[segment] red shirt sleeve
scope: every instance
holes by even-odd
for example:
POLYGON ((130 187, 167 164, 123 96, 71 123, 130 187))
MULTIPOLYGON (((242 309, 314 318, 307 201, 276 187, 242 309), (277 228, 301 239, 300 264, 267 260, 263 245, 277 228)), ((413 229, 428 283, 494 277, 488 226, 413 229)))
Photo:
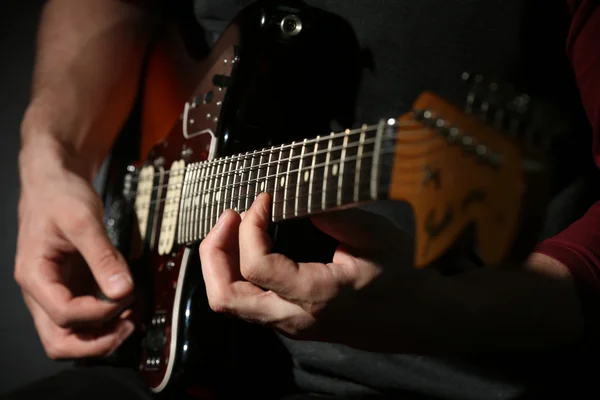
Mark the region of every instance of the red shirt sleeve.
MULTIPOLYGON (((593 316, 600 312, 600 201, 588 210, 584 216, 558 235, 543 242, 536 248, 536 252, 545 254, 559 261, 570 269, 580 292, 586 320, 586 331, 591 332, 600 332, 600 318, 593 316)), ((592 147, 595 164, 600 167, 600 0, 569 0, 568 3, 572 19, 567 42, 567 53, 571 62, 585 110, 593 129, 593 140, 592 147)))

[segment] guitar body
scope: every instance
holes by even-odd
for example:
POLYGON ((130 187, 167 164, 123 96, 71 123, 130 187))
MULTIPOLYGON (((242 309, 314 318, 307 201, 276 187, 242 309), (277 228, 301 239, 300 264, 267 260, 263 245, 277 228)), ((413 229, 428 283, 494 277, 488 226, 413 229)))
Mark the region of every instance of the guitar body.
MULTIPOLYGON (((109 190, 105 196, 109 236, 128 257, 136 281, 138 330, 120 351, 119 357, 138 370, 154 393, 165 393, 188 384, 186 377, 198 385, 213 389, 236 369, 236 362, 240 356, 235 344, 242 324, 215 313, 210 309, 203 284, 197 243, 177 245, 160 233, 169 230, 169 215, 170 195, 167 191, 177 183, 177 167, 303 139, 309 134, 329 134, 336 124, 346 127, 353 123, 354 100, 360 76, 359 49, 350 27, 337 17, 308 7, 298 1, 260 1, 242 12, 227 29, 207 56, 200 59, 192 58, 184 37, 172 26, 152 47, 146 66, 138 120, 132 124, 139 129, 139 152, 126 154, 138 154, 143 163, 130 161, 116 146, 111 171, 124 170, 123 164, 133 162, 126 175, 115 173, 109 174, 109 190), (130 194, 137 190, 136 200, 130 194)), ((290 243, 300 237, 303 243, 321 243, 321 248, 313 256, 329 254, 333 245, 305 220, 282 223, 274 233, 279 250, 300 260, 308 255, 290 243)))
POLYGON ((105 196, 105 220, 109 237, 127 258, 136 282, 135 316, 138 330, 118 351, 114 361, 138 370, 149 387, 157 394, 171 394, 194 386, 204 394, 211 392, 237 398, 261 377, 274 376, 264 370, 274 349, 248 338, 268 332, 213 312, 208 305, 197 248, 225 208, 246 211, 259 191, 273 195, 273 250, 298 261, 330 261, 336 243, 313 227, 305 216, 383 199, 407 202, 412 207, 415 223, 414 265, 420 268, 429 266, 456 244, 466 231, 473 233, 473 247, 485 265, 501 265, 524 258, 535 238, 538 223, 545 199, 546 165, 532 124, 527 123, 529 98, 477 77, 465 111, 426 91, 413 103, 413 110, 396 119, 383 116, 379 124, 353 129, 356 98, 364 62, 356 37, 348 23, 334 15, 305 5, 301 0, 264 0, 254 3, 239 14, 205 57, 194 56, 205 41, 201 34, 184 35, 174 26, 168 27, 152 47, 146 65, 140 102, 113 151, 105 196))

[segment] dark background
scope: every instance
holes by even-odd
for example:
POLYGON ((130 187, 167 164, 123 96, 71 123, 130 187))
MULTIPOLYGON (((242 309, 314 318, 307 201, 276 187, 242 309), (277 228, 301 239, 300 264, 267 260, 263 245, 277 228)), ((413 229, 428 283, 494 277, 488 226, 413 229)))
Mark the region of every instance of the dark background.
POLYGON ((20 291, 13 278, 14 261, 17 227, 18 178, 17 161, 20 142, 19 137, 19 128, 21 119, 29 98, 29 89, 35 46, 35 37, 42 0, 23 0, 19 1, 3 1, 0 7, 0 138, 0 175, 2 184, 0 206, 0 226, 2 230, 0 244, 1 265, 0 270, 0 308, 1 312, 0 329, 0 393, 58 370, 64 365, 47 360, 29 314, 22 300, 20 291))

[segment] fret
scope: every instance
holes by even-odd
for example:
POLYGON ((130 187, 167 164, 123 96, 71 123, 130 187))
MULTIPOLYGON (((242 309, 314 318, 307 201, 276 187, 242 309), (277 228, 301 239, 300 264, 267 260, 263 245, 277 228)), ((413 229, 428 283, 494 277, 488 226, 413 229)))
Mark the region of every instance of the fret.
POLYGON ((346 166, 346 161, 349 155, 350 149, 348 145, 349 141, 349 135, 350 131, 346 130, 343 140, 342 150, 340 158, 340 162, 338 182, 337 187, 337 206, 341 206, 344 205, 344 178, 346 166))
POLYGON ((317 155, 319 144, 320 136, 317 136, 312 152, 312 161, 310 171, 310 178, 308 184, 308 192, 307 207, 307 211, 309 214, 312 212, 312 208, 313 180, 314 172, 316 164, 317 155))
POLYGON ((321 200, 321 209, 324 210, 328 208, 327 201, 328 185, 329 165, 330 167, 332 149, 334 142, 333 137, 335 134, 335 132, 332 132, 328 140, 327 151, 325 156, 325 160, 323 176, 323 180, 321 200))
POLYGON ((204 195, 205 216, 202 222, 203 228, 203 238, 209 233, 211 228, 210 223, 212 219, 212 202, 214 190, 215 180, 215 173, 217 166, 217 160, 213 160, 210 164, 211 164, 209 174, 207 178, 207 183, 204 195))
POLYGON ((196 185, 198 181, 199 169, 199 165, 196 163, 192 165, 192 172, 193 170, 190 186, 190 200, 191 206, 190 219, 188 222, 188 241, 192 241, 194 236, 194 226, 197 216, 197 211, 196 202, 197 204, 196 196, 197 192, 196 189, 196 185))
POLYGON ((203 188, 207 173, 208 166, 206 161, 199 163, 199 172, 196 184, 195 185, 195 197, 196 217, 194 223, 193 236, 194 240, 198 240, 202 238, 201 233, 201 226, 202 220, 204 216, 203 197, 203 188))
POLYGON ((269 154, 267 163, 266 176, 266 192, 270 194, 271 199, 273 199, 275 187, 276 176, 273 172, 276 168, 274 159, 275 155, 275 146, 272 146, 269 150, 269 154))
POLYGON ((227 208, 228 201, 227 194, 228 189, 227 185, 229 180, 229 174, 230 166, 232 158, 231 156, 224 158, 224 165, 222 171, 222 179, 220 183, 220 195, 219 202, 218 217, 216 223, 220 217, 225 211, 227 208))
POLYGON ((244 159, 242 169, 240 172, 239 193, 238 202, 238 212, 242 213, 248 209, 245 207, 246 201, 247 183, 249 171, 249 165, 251 161, 249 157, 250 153, 249 152, 244 155, 244 159))
POLYGON ((183 185, 180 209, 181 211, 179 222, 179 236, 178 242, 183 243, 185 242, 185 231, 187 211, 187 201, 189 190, 189 186, 191 175, 191 169, 188 165, 185 170, 184 185, 183 185))
POLYGON ((379 168, 379 164, 381 148, 381 144, 383 135, 386 125, 386 121, 382 119, 379 124, 377 130, 375 139, 373 155, 372 160, 372 169, 370 191, 370 195, 372 200, 376 200, 378 197, 378 188, 379 168))
POLYGON ((229 157, 225 157, 221 163, 221 169, 220 173, 219 186, 217 190, 216 199, 217 202, 215 215, 215 219, 212 226, 214 226, 218 220, 221 215, 224 211, 223 207, 224 203, 224 192, 227 190, 224 187, 225 178, 226 174, 226 168, 229 157))
POLYGON ((189 187, 188 200, 187 198, 188 204, 188 214, 185 223, 186 224, 185 231, 185 241, 190 243, 191 233, 191 227, 194 217, 194 211, 193 204, 194 186, 196 178, 197 169, 195 164, 190 164, 190 176, 189 187))
POLYGON ((298 161, 295 155, 295 150, 297 146, 296 142, 291 142, 293 143, 289 146, 289 150, 287 164, 288 162, 287 169, 285 179, 285 185, 283 189, 284 192, 283 197, 283 210, 282 215, 283 219, 288 218, 288 214, 294 213, 293 208, 294 203, 293 192, 293 185, 294 184, 290 185, 290 181, 296 182, 296 173, 293 169, 297 168, 298 161))
POLYGON ((198 224, 198 238, 205 238, 204 222, 207 217, 208 210, 207 209, 207 190, 209 182, 210 176, 210 170, 212 165, 212 161, 205 161, 203 164, 203 171, 200 189, 200 203, 199 201, 200 212, 198 224))
POLYGON ((211 192, 210 209, 210 214, 207 223, 208 226, 207 233, 208 234, 214 225, 216 220, 218 217, 218 202, 219 188, 220 174, 223 163, 221 159, 218 159, 215 161, 216 165, 214 174, 212 178, 211 192))
POLYGON ((194 205, 194 220, 192 226, 191 239, 194 241, 200 239, 199 230, 200 221, 201 215, 201 198, 202 194, 200 189, 201 187, 204 169, 204 163, 197 163, 197 171, 195 181, 193 187, 194 205))
POLYGON ((285 212, 286 197, 288 181, 290 161, 292 148, 290 145, 286 145, 282 147, 279 162, 279 171, 277 175, 276 182, 278 197, 277 203, 275 205, 275 216, 278 221, 284 218, 285 212))
POLYGON ((363 153, 365 141, 367 130, 367 125, 362 125, 358 148, 357 155, 355 177, 354 182, 354 186, 353 201, 356 202, 360 201, 360 187, 361 181, 362 163, 363 153))
POLYGON ((255 177, 255 193, 256 197, 261 193, 265 191, 266 187, 266 184, 264 180, 266 171, 266 160, 268 160, 268 155, 264 150, 260 152, 259 161, 255 177))
POLYGON ((233 172, 233 178, 230 208, 235 211, 239 211, 239 208, 237 204, 239 193, 239 176, 238 170, 239 172, 242 156, 237 154, 235 168, 233 172))
POLYGON ((326 154, 326 152, 321 149, 326 146, 322 137, 318 136, 312 153, 312 161, 310 173, 308 200, 308 212, 309 214, 317 210, 321 204, 322 190, 322 184, 326 154))
POLYGON ((234 160, 238 157, 232 156, 227 163, 226 173, 227 175, 225 186, 225 189, 223 205, 223 213, 227 209, 231 209, 232 196, 233 190, 233 182, 235 171, 233 167, 234 165, 234 160))
POLYGON ((285 145, 280 145, 282 146, 278 149, 279 153, 274 180, 274 189, 272 203, 272 213, 271 213, 273 221, 276 221, 278 218, 278 212, 280 208, 279 198, 279 193, 281 192, 279 179, 281 168, 282 157, 284 152, 285 145))
POLYGON ((339 177, 342 173, 341 168, 341 160, 344 147, 343 146, 345 135, 341 136, 338 133, 332 140, 331 150, 329 151, 330 155, 330 161, 328 162, 329 170, 329 176, 326 185, 324 185, 324 189, 327 193, 325 201, 325 208, 328 209, 337 206, 337 190, 339 181, 339 177))
POLYGON ((259 157, 258 153, 256 151, 252 153, 248 174, 248 178, 246 186, 246 196, 245 205, 247 211, 252 204, 255 198, 255 194, 256 178, 258 173, 259 157))
POLYGON ((303 214, 305 212, 300 210, 299 205, 300 204, 299 199, 300 201, 301 186, 304 180, 304 173, 303 169, 304 163, 304 155, 305 157, 307 139, 304 139, 301 147, 300 154, 298 162, 297 171, 296 183, 294 205, 294 215, 297 217, 303 214))
POLYGON ((191 236, 191 228, 192 222, 194 218, 193 199, 193 191, 196 178, 197 169, 195 164, 190 164, 190 177, 188 185, 187 204, 188 209, 187 213, 187 217, 185 223, 185 242, 190 242, 191 236))

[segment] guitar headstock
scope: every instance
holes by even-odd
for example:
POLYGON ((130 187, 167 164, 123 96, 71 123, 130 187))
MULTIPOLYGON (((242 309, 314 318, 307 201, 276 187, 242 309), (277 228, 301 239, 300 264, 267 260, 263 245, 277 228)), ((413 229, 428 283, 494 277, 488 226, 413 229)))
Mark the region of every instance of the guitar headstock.
POLYGON ((545 186, 547 170, 540 143, 522 134, 529 105, 529 98, 524 96, 506 101, 500 106, 500 93, 492 91, 492 98, 499 102, 483 101, 471 95, 465 110, 461 110, 444 100, 430 93, 423 93, 412 106, 414 111, 400 118, 389 195, 391 199, 406 201, 413 207, 415 221, 415 246, 414 262, 417 267, 425 267, 447 252, 469 228, 474 228, 474 249, 484 263, 492 265, 523 257, 530 251, 535 241, 538 222, 545 207, 545 186), (527 233, 525 227, 534 230, 527 233))

